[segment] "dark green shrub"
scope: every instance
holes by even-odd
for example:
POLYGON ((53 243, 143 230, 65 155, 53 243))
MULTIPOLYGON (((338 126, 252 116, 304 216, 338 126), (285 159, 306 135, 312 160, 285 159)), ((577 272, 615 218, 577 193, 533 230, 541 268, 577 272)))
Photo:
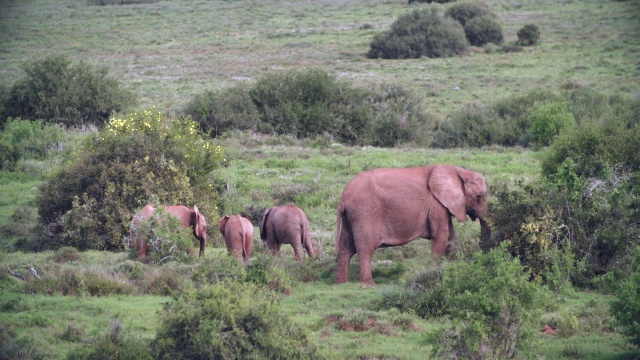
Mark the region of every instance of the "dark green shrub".
POLYGON ((145 341, 141 339, 125 334, 123 327, 119 320, 112 320, 109 325, 109 330, 104 334, 86 344, 79 345, 67 355, 67 360, 92 360, 115 359, 129 360, 146 359, 152 359, 145 341))
POLYGON ((527 24, 522 27, 517 33, 518 40, 518 44, 524 46, 529 46, 536 45, 539 41, 540 35, 540 31, 537 25, 533 24, 527 24))
POLYGON ((212 137, 218 136, 231 129, 246 130, 256 128, 260 120, 258 111, 252 100, 248 90, 244 87, 235 87, 229 89, 217 91, 208 91, 203 94, 197 96, 186 105, 184 113, 192 117, 194 121, 198 122, 203 130, 212 137))
POLYGON ((43 344, 34 337, 30 337, 18 336, 12 327, 7 324, 0 324, 0 359, 30 359, 37 360, 50 358, 43 347, 43 344))
POLYGON ((408 0, 409 5, 410 4, 415 2, 418 3, 446 3, 455 1, 457 0, 408 0))
POLYGON ((342 141, 349 143, 359 143, 362 135, 368 133, 372 116, 372 112, 367 100, 368 92, 364 90, 351 87, 348 83, 340 81, 333 76, 319 69, 310 69, 299 71, 292 71, 281 74, 268 74, 261 78, 250 91, 251 97, 259 112, 261 121, 258 130, 262 132, 274 132, 278 134, 292 134, 298 137, 311 137, 327 133, 342 141))
POLYGON ((615 298, 610 304, 610 311, 614 318, 622 333, 629 338, 629 342, 640 347, 640 324, 638 320, 640 316, 640 246, 636 246, 633 257, 631 271, 628 278, 622 284, 619 291, 616 293, 615 298))
POLYGON ((389 31, 381 33, 375 36, 370 45, 370 49, 367 54, 367 58, 399 59, 410 58, 418 58, 425 56, 432 58, 448 57, 463 54, 467 49, 467 41, 464 34, 464 30, 460 24, 448 18, 441 17, 435 9, 416 10, 398 17, 389 31))
POLYGON ((173 301, 166 304, 160 316, 160 321, 155 339, 151 342, 152 356, 157 359, 180 359, 275 358, 285 359, 298 358, 310 359, 323 358, 318 348, 309 339, 304 331, 289 320, 282 311, 270 292, 265 292, 255 285, 226 282, 206 286, 202 290, 188 289, 174 295, 173 301))
POLYGON ((452 18, 460 23, 464 27, 466 27, 467 22, 474 18, 479 17, 483 17, 487 16, 492 17, 494 16, 490 11, 487 5, 483 3, 477 2, 467 2, 463 3, 458 3, 453 5, 446 10, 445 15, 452 18))
POLYGON ((501 145, 506 145, 505 137, 510 135, 504 133, 508 131, 503 121, 491 107, 484 106, 477 104, 472 104, 464 106, 450 117, 439 123, 433 140, 431 146, 442 148, 463 147, 479 147, 496 144, 501 145))
POLYGON ((535 108, 530 115, 530 123, 531 141, 534 146, 547 146, 551 144, 553 140, 562 130, 572 128, 574 124, 574 118, 572 114, 568 112, 566 104, 562 103, 549 103, 535 108))
POLYGON ((273 256, 258 255, 250 261, 246 269, 246 277, 245 281, 263 286, 271 290, 285 294, 290 294, 292 285, 290 277, 285 267, 279 265, 273 256))
POLYGON ((64 245, 73 246, 81 250, 88 249, 123 250, 133 212, 151 201, 163 204, 197 204, 205 214, 218 214, 214 207, 215 194, 206 183, 205 174, 220 165, 223 160, 220 147, 216 147, 205 141, 197 131, 197 125, 189 119, 175 119, 171 122, 162 114, 146 111, 134 114, 125 119, 113 119, 104 130, 88 140, 84 150, 75 160, 42 185, 36 199, 41 224, 45 226, 49 235, 45 248, 53 248, 64 245))
POLYGON ((238 259, 225 253, 219 253, 217 252, 210 255, 207 261, 200 263, 191 275, 191 279, 197 288, 201 288, 212 283, 229 282, 235 282, 240 283, 245 282, 247 275, 246 269, 238 259))
POLYGON ((46 124, 39 120, 33 121, 9 118, 4 124, 3 130, 0 134, 0 169, 5 170, 14 171, 17 163, 20 159, 41 159, 53 152, 59 150, 59 144, 65 140, 66 135, 63 129, 54 124, 46 124))
POLYGON ((470 44, 474 46, 482 46, 488 43, 501 44, 503 40, 502 26, 491 16, 478 16, 480 17, 475 17, 466 22, 464 28, 466 37, 470 44))
POLYGON ((512 358, 519 352, 531 347, 536 335, 535 322, 544 303, 543 293, 536 284, 529 282, 529 274, 525 272, 517 259, 512 259, 503 246, 492 250, 488 254, 476 253, 470 263, 458 262, 449 266, 445 269, 443 282, 448 309, 453 322, 451 326, 441 331, 435 336, 436 342, 433 355, 439 358, 512 358))
POLYGON ((19 117, 32 120, 41 119, 46 122, 59 123, 69 126, 92 124, 99 126, 103 125, 113 113, 121 111, 133 104, 133 95, 127 90, 121 87, 117 81, 109 76, 107 68, 97 68, 82 61, 74 65, 68 58, 62 56, 52 56, 25 64, 23 68, 27 76, 13 85, 7 98, 5 106, 5 114, 0 118, 13 117, 19 117))

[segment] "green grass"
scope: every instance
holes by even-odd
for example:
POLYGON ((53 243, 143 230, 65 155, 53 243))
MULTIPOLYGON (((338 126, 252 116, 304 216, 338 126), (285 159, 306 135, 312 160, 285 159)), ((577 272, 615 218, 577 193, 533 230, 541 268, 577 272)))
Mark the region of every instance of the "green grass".
POLYGON ((495 52, 487 55, 480 49, 472 49, 469 55, 455 58, 391 61, 366 59, 365 54, 374 35, 387 29, 397 16, 419 7, 435 7, 444 12, 447 5, 408 4, 403 0, 386 1, 370 0, 318 1, 293 2, 279 0, 218 2, 168 0, 147 4, 120 6, 92 6, 84 1, 37 0, 4 3, 0 26, 0 74, 0 85, 9 86, 22 76, 20 65, 34 57, 57 53, 109 67, 114 75, 137 94, 143 107, 155 106, 168 110, 177 110, 195 95, 205 90, 232 86, 255 79, 267 72, 299 68, 318 67, 364 86, 373 82, 397 82, 415 89, 429 98, 430 110, 435 113, 449 114, 462 104, 472 101, 484 102, 541 87, 557 89, 566 84, 590 86, 602 91, 632 94, 638 91, 640 70, 635 63, 640 51, 638 12, 638 0, 603 2, 597 0, 583 1, 485 1, 497 15, 507 44, 515 43, 517 31, 527 23, 536 23, 541 29, 541 44, 516 53, 495 52))

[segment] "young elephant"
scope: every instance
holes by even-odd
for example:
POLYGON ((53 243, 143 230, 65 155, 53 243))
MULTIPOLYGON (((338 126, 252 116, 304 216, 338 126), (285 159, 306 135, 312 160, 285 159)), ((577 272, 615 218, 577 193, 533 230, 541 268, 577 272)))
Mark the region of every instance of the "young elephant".
POLYGON ((448 254, 455 246, 455 234, 451 216, 464 223, 468 214, 471 220, 479 219, 484 234, 490 231, 484 218, 487 214, 487 188, 483 175, 452 165, 435 165, 422 167, 398 169, 383 168, 370 170, 354 177, 344 188, 338 207, 336 229, 336 249, 338 265, 336 283, 347 282, 350 259, 357 253, 359 257, 360 282, 375 285, 372 278, 371 265, 373 254, 377 248, 403 245, 417 238, 431 239, 432 255, 438 257, 448 254))
POLYGON ((254 228, 253 225, 249 219, 240 215, 233 215, 231 216, 225 215, 219 223, 219 230, 223 236, 229 253, 234 253, 237 257, 242 258, 244 263, 247 264, 252 252, 254 228))
POLYGON ((276 206, 265 210, 259 222, 260 236, 263 241, 266 240, 268 247, 276 256, 279 252, 281 244, 291 244, 294 250, 295 260, 302 262, 302 247, 304 246, 309 257, 314 257, 314 252, 309 227, 309 223, 306 215, 301 209, 294 205, 286 205, 284 206, 276 206))
MULTIPOLYGON (((191 209, 183 205, 179 205, 175 206, 163 206, 162 208, 165 212, 174 216, 180 221, 182 227, 189 227, 193 229, 194 235, 200 242, 200 250, 199 255, 202 256, 205 250, 207 238, 207 222, 203 214, 199 210, 197 206, 191 209)), ((156 206, 152 204, 148 204, 139 211, 134 217, 132 224, 138 227, 144 219, 148 219, 156 211, 156 206)), ((136 246, 139 259, 145 259, 149 249, 147 244, 142 241, 139 235, 136 239, 136 246)), ((191 253, 194 251, 187 248, 187 253, 191 253)))

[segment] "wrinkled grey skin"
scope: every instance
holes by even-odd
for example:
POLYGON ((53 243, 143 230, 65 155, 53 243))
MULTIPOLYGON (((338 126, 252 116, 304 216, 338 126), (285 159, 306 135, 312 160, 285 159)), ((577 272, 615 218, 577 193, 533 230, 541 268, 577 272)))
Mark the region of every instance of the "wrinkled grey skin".
POLYGON ((371 170, 357 175, 345 187, 338 206, 336 228, 336 250, 338 265, 335 283, 345 283, 348 279, 348 270, 350 259, 357 253, 359 257, 360 271, 360 282, 375 285, 372 278, 371 267, 372 256, 377 248, 403 245, 418 238, 431 239, 432 255, 440 258, 455 249, 455 233, 451 217, 453 216, 463 223, 467 215, 473 220, 479 218, 484 231, 487 224, 483 219, 487 214, 487 186, 481 174, 450 165, 434 165, 422 167, 399 169, 384 168, 371 170))
POLYGON ((294 205, 286 205, 284 206, 276 206, 265 210, 259 222, 260 234, 262 240, 266 242, 269 249, 276 255, 279 253, 281 244, 289 244, 293 247, 295 259, 302 262, 302 248, 304 247, 309 257, 314 257, 314 252, 309 227, 309 223, 306 215, 301 209, 294 205))

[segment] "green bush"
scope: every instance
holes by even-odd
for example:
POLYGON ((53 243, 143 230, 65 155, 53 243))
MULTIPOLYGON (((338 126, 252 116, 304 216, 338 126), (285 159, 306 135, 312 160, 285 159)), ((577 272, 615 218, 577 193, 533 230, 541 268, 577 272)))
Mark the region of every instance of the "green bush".
POLYGON ((254 285, 225 282, 206 286, 202 290, 188 289, 174 295, 173 301, 166 304, 160 315, 160 321, 155 338, 151 344, 153 357, 157 359, 183 359, 272 358, 285 359, 298 358, 311 359, 322 358, 319 348, 310 341, 306 333, 288 319, 281 310, 279 305, 269 292, 265 292, 254 285))
POLYGON ((474 18, 478 17, 493 16, 486 4, 478 2, 465 2, 463 3, 458 3, 453 5, 446 10, 445 15, 452 18, 460 23, 464 27, 466 27, 467 22, 474 18))
POLYGON ((263 255, 257 255, 248 265, 246 271, 246 277, 245 281, 263 286, 271 290, 285 294, 290 294, 292 285, 291 279, 287 272, 286 268, 278 264, 273 256, 263 255))
POLYGON ((615 298, 610 304, 610 310, 612 315, 615 319, 616 324, 624 335, 628 337, 630 342, 636 346, 640 346, 640 322, 637 320, 640 319, 640 246, 636 246, 633 257, 632 266, 629 276, 622 284, 619 291, 616 293, 615 298))
POLYGON ((481 16, 479 17, 475 17, 466 22, 464 28, 466 37, 470 44, 474 46, 483 46, 488 43, 501 44, 503 40, 502 26, 491 16, 481 16))
POLYGON ((39 244, 45 248, 55 248, 61 246, 73 246, 81 250, 94 249, 123 250, 133 212, 151 201, 163 204, 197 204, 211 219, 217 216, 213 184, 207 184, 205 175, 211 170, 219 166, 224 160, 220 147, 216 147, 204 140, 197 130, 197 125, 189 119, 169 119, 164 115, 149 111, 133 114, 124 119, 113 118, 105 129, 88 140, 84 149, 71 164, 63 168, 42 185, 36 197, 36 202, 41 224, 48 230, 47 244, 39 244))
POLYGON ((415 2, 418 3, 441 3, 441 4, 455 1, 457 0, 408 0, 409 5, 410 4, 415 2))
POLYGON ((109 76, 107 68, 98 68, 81 61, 74 65, 66 56, 51 56, 46 58, 27 63, 22 67, 27 76, 13 85, 7 97, 5 105, 5 112, 0 119, 4 119, 8 117, 19 117, 32 120, 41 119, 46 122, 61 123, 67 126, 85 125, 90 124, 102 126, 113 113, 121 111, 134 104, 132 93, 125 89, 114 79, 109 76))
POLYGON ((0 169, 14 171, 19 160, 24 159, 42 159, 51 153, 60 150, 60 144, 65 140, 66 134, 63 129, 54 124, 46 124, 39 120, 34 121, 10 118, 5 122, 3 130, 0 134, 0 169))
POLYGON ((428 57, 433 58, 448 57, 463 54, 467 51, 467 41, 464 34, 464 30, 460 24, 448 18, 441 17, 435 9, 418 10, 419 9, 398 17, 391 26, 391 30, 376 35, 370 45, 370 49, 367 54, 368 58, 398 59, 428 57))
POLYGON ((551 144, 553 140, 562 130, 572 128, 575 121, 573 115, 568 112, 566 104, 562 103, 549 103, 535 108, 530 115, 530 123, 531 141, 534 146, 547 146, 551 144))
POLYGON ((524 46, 529 46, 536 45, 539 41, 540 35, 540 31, 537 25, 533 24, 526 24, 522 28, 518 30, 517 34, 518 40, 518 44, 524 46))
POLYGON ((318 69, 299 70, 279 74, 272 73, 261 77, 250 91, 251 99, 256 106, 260 115, 261 123, 258 130, 262 132, 274 132, 278 134, 290 134, 300 137, 312 137, 326 133, 346 143, 360 143, 362 134, 367 134, 370 127, 372 112, 367 100, 369 95, 366 90, 354 88, 345 82, 339 81, 336 77, 318 69))
POLYGON ((502 118, 501 119, 492 107, 483 106, 478 104, 470 104, 464 106, 450 117, 439 123, 431 145, 440 148, 467 147, 480 147, 495 144, 505 145, 506 142, 505 137, 510 136, 506 132, 508 131, 502 118))
POLYGON ((257 107, 254 104, 248 90, 244 87, 235 87, 228 89, 214 92, 209 90, 203 94, 198 95, 187 104, 184 110, 184 114, 191 116, 194 121, 198 122, 201 128, 212 137, 216 137, 231 129, 245 130, 257 128, 258 123, 260 119, 257 107))
POLYGON ((447 305, 453 324, 435 336, 436 342, 433 355, 439 358, 513 358, 519 352, 531 347, 536 336, 535 321, 544 303, 543 293, 536 284, 529 282, 529 274, 525 272, 517 259, 512 259, 506 250, 504 245, 485 254, 476 253, 470 263, 461 262, 453 264, 445 269, 443 281, 447 305))

